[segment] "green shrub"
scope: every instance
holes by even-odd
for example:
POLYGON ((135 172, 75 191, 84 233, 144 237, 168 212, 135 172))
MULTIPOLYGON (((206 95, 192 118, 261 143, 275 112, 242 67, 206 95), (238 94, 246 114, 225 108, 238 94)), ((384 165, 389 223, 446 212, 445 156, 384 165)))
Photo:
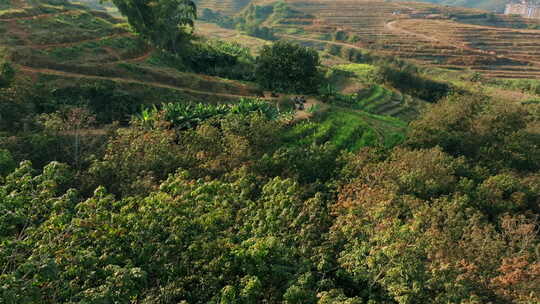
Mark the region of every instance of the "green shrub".
POLYGON ((263 100, 246 98, 241 98, 237 103, 228 105, 221 105, 185 103, 179 102, 162 104, 160 109, 156 106, 144 109, 138 114, 134 116, 135 121, 139 122, 144 126, 155 127, 163 121, 170 124, 173 127, 180 130, 193 129, 209 119, 222 117, 228 114, 242 115, 243 116, 253 113, 259 113, 267 119, 272 120, 278 118, 278 109, 273 105, 263 100))
POLYGON ((377 83, 386 83, 398 89, 403 92, 408 94, 430 102, 434 102, 446 96, 451 93, 453 89, 451 85, 424 77, 418 74, 416 67, 412 67, 413 70, 409 69, 406 67, 397 67, 385 64, 379 67, 376 72, 372 73, 372 80, 377 83))
POLYGON ((164 54, 165 61, 177 66, 189 69, 197 73, 202 73, 231 79, 244 80, 249 81, 254 79, 254 70, 253 59, 248 48, 243 47, 237 43, 212 40, 198 43, 194 43, 187 47, 181 57, 172 56, 164 54))
POLYGON ((15 75, 15 71, 11 64, 8 62, 1 62, 0 60, 0 88, 9 86, 11 83, 15 75))
POLYGON ((0 149, 0 177, 6 175, 16 168, 16 164, 11 154, 8 150, 2 149, 0 149))
POLYGON ((205 21, 207 22, 214 23, 224 28, 233 29, 235 25, 235 20, 232 18, 228 16, 222 15, 220 12, 214 11, 208 8, 204 8, 200 17, 199 16, 199 20, 205 21))
POLYGON ((256 61, 256 78, 258 82, 263 88, 283 92, 292 92, 305 93, 314 92, 318 88, 321 78, 318 68, 320 65, 320 61, 318 53, 312 49, 304 47, 294 43, 279 41, 270 46, 264 46, 259 56, 256 61))

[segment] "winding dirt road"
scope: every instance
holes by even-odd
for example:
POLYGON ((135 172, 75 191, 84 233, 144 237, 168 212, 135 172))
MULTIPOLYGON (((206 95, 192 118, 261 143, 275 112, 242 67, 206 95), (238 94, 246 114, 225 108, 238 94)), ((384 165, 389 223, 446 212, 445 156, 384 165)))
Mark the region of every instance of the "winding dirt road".
POLYGON ((385 23, 385 29, 403 35, 408 35, 417 37, 426 40, 433 42, 438 42, 438 43, 442 42, 438 39, 422 34, 417 33, 399 28, 396 26, 397 20, 396 20, 385 23))

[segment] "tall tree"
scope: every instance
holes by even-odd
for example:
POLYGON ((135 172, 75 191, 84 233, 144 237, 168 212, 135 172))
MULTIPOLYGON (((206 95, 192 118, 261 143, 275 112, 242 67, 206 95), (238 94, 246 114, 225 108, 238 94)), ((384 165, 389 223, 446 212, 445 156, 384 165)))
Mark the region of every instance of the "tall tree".
POLYGON ((307 93, 312 92, 318 88, 319 82, 319 77, 318 68, 320 65, 320 60, 318 54, 314 49, 308 48, 289 42, 279 41, 270 46, 263 47, 257 60, 256 71, 256 76, 257 80, 262 87, 266 89, 284 92, 303 92, 307 93))
POLYGON ((0 88, 6 87, 10 85, 15 75, 15 71, 14 69, 8 60, 6 55, 4 49, 0 48, 0 88))
POLYGON ((155 46, 173 53, 178 53, 181 43, 189 39, 193 31, 196 14, 196 6, 194 2, 190 0, 161 0, 157 1, 149 0, 112 0, 122 14, 127 18, 129 23, 136 32, 149 41, 155 46))

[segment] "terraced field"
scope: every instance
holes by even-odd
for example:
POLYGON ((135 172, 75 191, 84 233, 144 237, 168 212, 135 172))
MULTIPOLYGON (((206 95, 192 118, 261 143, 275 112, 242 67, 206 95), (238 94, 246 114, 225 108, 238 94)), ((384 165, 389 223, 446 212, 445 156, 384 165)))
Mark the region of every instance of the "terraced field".
MULTIPOLYGON (((452 69, 471 69, 493 77, 526 78, 540 78, 540 30, 518 29, 504 26, 537 26, 529 21, 515 17, 494 16, 492 25, 479 25, 470 23, 482 23, 476 19, 468 17, 478 15, 482 11, 465 9, 443 8, 424 3, 395 3, 378 0, 290 0, 286 2, 295 9, 314 16, 310 23, 303 26, 304 34, 297 37, 323 41, 332 39, 334 33, 341 31, 346 32, 349 37, 355 36, 355 42, 345 41, 339 42, 357 47, 368 48, 387 55, 397 56, 426 65, 452 69), (469 21, 460 21, 460 16, 469 21)), ((281 23, 280 27, 286 26, 286 21, 281 23)))
POLYGON ((410 121, 417 117, 421 110, 426 106, 427 102, 421 100, 402 93, 394 89, 385 88, 385 86, 373 84, 366 82, 369 74, 377 68, 369 64, 352 64, 348 64, 334 65, 332 68, 334 73, 330 81, 335 88, 339 92, 339 96, 335 101, 340 105, 371 114, 394 117, 404 121, 410 121))
POLYGON ((194 0, 198 8, 199 13, 206 8, 216 11, 220 12, 226 15, 232 15, 236 13, 248 5, 252 0, 194 0))
POLYGON ((414 34, 428 36, 438 32, 436 39, 456 45, 463 49, 471 52, 471 56, 465 57, 455 57, 447 60, 448 65, 469 65, 474 66, 474 70, 482 72, 489 76, 509 76, 520 78, 540 77, 540 30, 525 30, 462 24, 446 20, 418 20, 410 19, 395 22, 393 26, 400 29, 414 28, 414 34))
POLYGON ((0 9, 0 46, 7 49, 8 54, 20 72, 35 76, 52 76, 56 78, 108 81, 126 85, 132 85, 176 92, 178 96, 193 97, 217 100, 224 99, 234 99, 244 96, 253 96, 257 93, 254 88, 238 82, 202 75, 182 72, 159 64, 159 60, 155 60, 152 48, 128 30, 123 21, 115 18, 103 12, 89 10, 86 7, 59 1, 52 2, 30 1, 14 1, 0 9))
POLYGON ((305 145, 329 143, 333 148, 354 151, 366 146, 392 146, 396 144, 404 138, 405 123, 395 118, 370 114, 365 112, 348 108, 332 106, 331 108, 312 121, 303 121, 293 126, 284 136, 286 141, 291 145, 305 145))
POLYGON ((378 85, 375 85, 360 94, 356 106, 360 109, 369 113, 386 116, 397 117, 406 120, 416 117, 419 109, 423 103, 409 96, 393 91, 384 88, 378 85))

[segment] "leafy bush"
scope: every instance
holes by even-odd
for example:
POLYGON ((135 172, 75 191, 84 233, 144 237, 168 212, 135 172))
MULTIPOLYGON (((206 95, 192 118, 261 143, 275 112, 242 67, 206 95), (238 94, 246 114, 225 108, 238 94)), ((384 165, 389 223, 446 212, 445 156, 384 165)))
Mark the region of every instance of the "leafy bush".
POLYGON ((532 94, 540 94, 540 81, 535 79, 491 79, 489 82, 494 85, 514 90, 520 90, 532 94))
POLYGON ((50 98, 47 103, 40 105, 40 111, 47 112, 53 112, 61 109, 66 106, 85 106, 95 113, 98 122, 102 124, 112 123, 114 121, 118 121, 123 123, 127 123, 130 116, 137 112, 143 102, 141 99, 126 91, 118 88, 116 84, 109 82, 94 81, 78 85, 52 89, 50 98))
POLYGON ((199 104, 189 103, 163 103, 160 110, 155 105, 151 108, 143 109, 140 114, 134 116, 135 120, 145 126, 156 127, 160 122, 164 121, 171 124, 175 129, 183 130, 195 128, 204 122, 212 118, 218 118, 228 114, 242 115, 244 116, 253 113, 258 113, 267 119, 276 119, 278 115, 277 107, 263 100, 246 98, 242 98, 235 104, 216 105, 197 103, 199 104))
POLYGON ((4 149, 0 149, 0 177, 4 176, 12 171, 16 166, 16 164, 9 151, 4 149))
POLYGON ((113 0, 113 2, 118 8, 121 14, 125 16, 132 27, 135 31, 154 45, 159 48, 165 50, 174 54, 178 54, 183 44, 190 39, 194 25, 194 20, 196 17, 196 7, 194 2, 190 0, 178 0, 162 1, 158 3, 144 0, 113 0))
POLYGON ((255 25, 246 25, 237 27, 241 30, 245 31, 248 35, 266 40, 277 40, 277 38, 274 33, 273 29, 268 27, 255 25))
POLYGON ((430 107, 429 111, 420 119, 412 123, 408 145, 415 148, 428 148, 440 146, 448 153, 455 156, 464 156, 495 171, 504 168, 511 168, 521 171, 534 171, 540 169, 540 150, 536 148, 540 138, 540 129, 533 113, 528 111, 527 105, 521 105, 498 102, 488 101, 480 96, 454 95, 430 107))
POLYGON ((236 23, 234 19, 228 16, 223 15, 219 12, 216 12, 208 8, 204 8, 200 17, 199 18, 200 20, 208 22, 217 24, 221 27, 225 28, 232 29, 234 28, 236 23))
POLYGON ((332 101, 339 93, 336 88, 336 87, 331 84, 327 84, 319 87, 318 94, 324 102, 328 101, 332 101))
POLYGON ((312 49, 288 42, 279 41, 270 46, 264 46, 256 60, 256 78, 259 84, 266 89, 284 92, 291 92, 306 93, 313 92, 318 89, 321 76, 318 70, 320 63, 318 53, 312 49))
POLYGON ((449 84, 432 80, 421 76, 414 70, 403 68, 395 67, 385 64, 379 67, 372 77, 375 82, 380 83, 386 83, 408 94, 430 102, 434 102, 446 96, 452 92, 453 88, 449 84))
MULTIPOLYGON (((227 106, 169 105, 143 112, 150 119, 155 112, 182 124, 183 117, 199 118, 191 129, 143 128, 138 123, 118 130, 109 140, 105 153, 94 156, 90 168, 76 173, 58 162, 34 169, 28 161, 14 169, 8 154, 0 150, 0 165, 8 163, 8 173, 0 178, 0 298, 2 303, 143 303, 147 304, 206 303, 349 303, 445 304, 454 303, 538 303, 540 282, 538 222, 540 191, 538 144, 538 117, 531 113, 533 105, 487 103, 468 96, 431 106, 423 118, 413 124, 407 143, 399 148, 379 145, 377 133, 398 130, 398 125, 372 124, 374 117, 334 106, 322 122, 304 121, 289 127, 260 113, 269 105, 248 100, 227 106)), ((35 143, 35 154, 53 145, 35 143)), ((25 142, 14 150, 30 149, 25 142)), ((49 139, 37 136, 32 140, 45 142, 49 139)), ((0 146, 13 148, 3 140, 0 146)))
POLYGON ((2 61, 0 57, 0 88, 9 86, 11 83, 15 75, 15 71, 11 64, 9 62, 3 61, 2 61))
POLYGON ((243 47, 237 43, 214 40, 190 44, 180 58, 175 57, 167 59, 167 54, 163 54, 168 62, 181 68, 185 67, 195 72, 223 77, 231 79, 246 80, 253 80, 254 76, 254 72, 253 59, 248 48, 243 47))

